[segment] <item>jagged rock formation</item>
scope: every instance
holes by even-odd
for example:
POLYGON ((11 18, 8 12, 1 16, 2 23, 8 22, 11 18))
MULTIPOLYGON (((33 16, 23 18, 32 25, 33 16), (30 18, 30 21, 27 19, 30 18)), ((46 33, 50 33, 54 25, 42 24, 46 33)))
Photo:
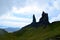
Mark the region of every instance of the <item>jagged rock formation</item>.
POLYGON ((48 25, 49 24, 48 15, 48 14, 43 11, 41 19, 39 20, 39 24, 44 25, 48 25))
POLYGON ((40 22, 36 22, 36 19, 34 14, 33 16, 33 22, 30 24, 33 26, 45 25, 45 26, 49 24, 48 14, 43 11, 42 16, 39 21, 40 22))

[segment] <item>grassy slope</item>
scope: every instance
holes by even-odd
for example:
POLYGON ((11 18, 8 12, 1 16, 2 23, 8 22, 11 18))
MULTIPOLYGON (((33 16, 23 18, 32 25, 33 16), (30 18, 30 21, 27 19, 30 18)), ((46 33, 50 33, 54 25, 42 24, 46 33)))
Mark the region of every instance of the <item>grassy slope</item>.
POLYGON ((20 30, 20 31, 18 31, 12 34, 7 34, 6 36, 3 37, 0 37, 0 40, 3 39, 3 40, 44 40, 48 38, 53 37, 57 35, 60 35, 60 22, 55 22, 55 23, 50 24, 45 29, 44 26, 39 26, 38 28, 34 28, 34 27, 27 27, 20 30), (15 34, 13 35, 13 34, 15 34), (16 35, 14 36, 14 35, 16 35))

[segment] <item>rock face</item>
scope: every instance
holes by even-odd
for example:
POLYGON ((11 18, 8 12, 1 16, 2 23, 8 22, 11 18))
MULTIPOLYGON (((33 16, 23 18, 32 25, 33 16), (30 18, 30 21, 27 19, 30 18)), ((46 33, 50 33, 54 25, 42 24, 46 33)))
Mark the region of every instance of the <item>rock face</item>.
POLYGON ((44 25, 48 25, 49 21, 48 18, 48 14, 43 11, 41 19, 39 20, 39 24, 44 25))
POLYGON ((39 21, 40 22, 36 22, 36 19, 34 14, 33 16, 33 22, 30 24, 33 26, 45 25, 45 26, 49 24, 48 14, 43 11, 42 16, 39 21))

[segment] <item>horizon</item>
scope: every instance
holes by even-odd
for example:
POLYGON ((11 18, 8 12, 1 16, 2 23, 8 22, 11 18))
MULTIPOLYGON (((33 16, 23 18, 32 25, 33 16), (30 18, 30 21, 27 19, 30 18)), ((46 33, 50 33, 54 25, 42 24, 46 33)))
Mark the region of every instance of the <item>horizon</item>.
POLYGON ((32 21, 32 16, 34 13, 37 21, 38 22, 41 17, 42 12, 45 11, 43 12, 48 13, 49 19, 50 24, 51 23, 55 21, 60 21, 60 0, 0 0, 0 28, 6 28, 10 27, 14 28, 18 27, 16 28, 21 28, 25 26, 26 25, 30 24, 32 21), (2 27, 3 26, 5 27, 2 27))

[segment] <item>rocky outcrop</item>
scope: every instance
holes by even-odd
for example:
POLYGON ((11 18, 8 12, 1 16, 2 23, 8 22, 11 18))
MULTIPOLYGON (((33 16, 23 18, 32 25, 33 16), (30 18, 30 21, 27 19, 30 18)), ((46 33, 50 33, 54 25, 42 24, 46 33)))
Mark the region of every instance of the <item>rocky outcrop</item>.
POLYGON ((33 16, 33 20, 31 24, 32 26, 36 26, 36 19, 34 13, 33 16))
POLYGON ((40 22, 36 22, 36 19, 34 14, 33 17, 33 23, 32 21, 31 26, 34 26, 45 25, 45 26, 49 24, 48 14, 43 11, 42 16, 39 21, 40 22))
POLYGON ((36 19, 34 13, 33 15, 33 22, 31 23, 36 23, 36 19))
POLYGON ((39 21, 39 24, 42 25, 48 25, 49 24, 48 15, 48 14, 43 11, 42 16, 39 21))

